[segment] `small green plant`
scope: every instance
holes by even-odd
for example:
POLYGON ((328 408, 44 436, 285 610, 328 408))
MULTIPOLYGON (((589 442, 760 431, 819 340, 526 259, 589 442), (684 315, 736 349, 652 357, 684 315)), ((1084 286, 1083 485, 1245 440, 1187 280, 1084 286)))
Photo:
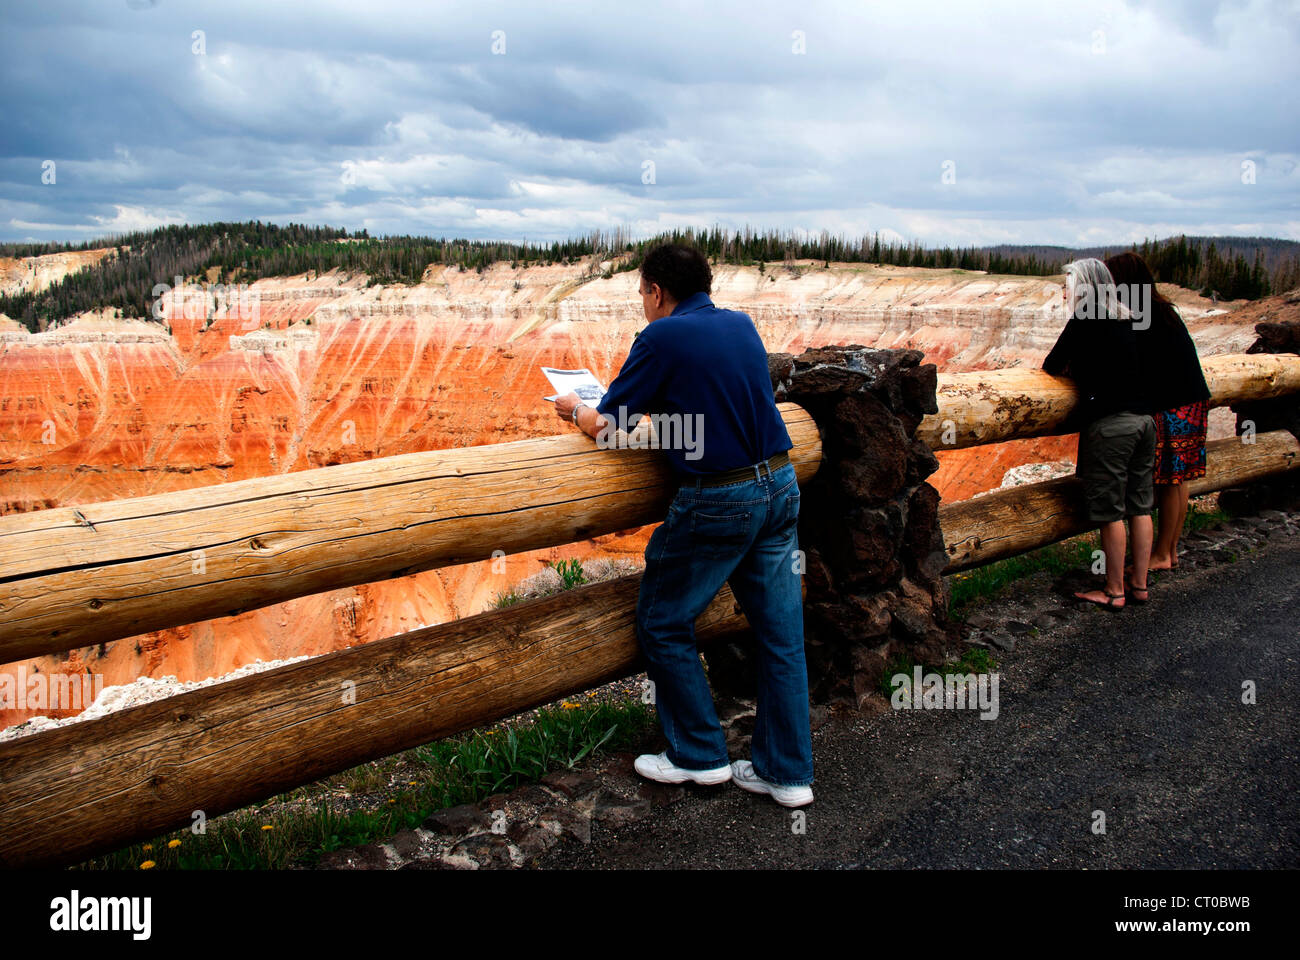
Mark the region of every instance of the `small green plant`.
POLYGON ((507 591, 499 592, 495 595, 493 602, 493 606, 498 609, 502 609, 520 601, 525 598, 512 589, 507 591))
POLYGON ((996 669, 998 665, 991 652, 985 648, 975 647, 970 647, 963 654, 950 668, 946 669, 945 674, 950 673, 962 674, 969 673, 986 673, 996 669))
POLYGON ((1230 514, 1217 506, 1212 509, 1206 510, 1188 509, 1184 526, 1184 536, 1188 533, 1197 532, 1204 529, 1216 527, 1232 518, 1230 514))
POLYGON ((567 590, 586 582, 580 561, 576 559, 562 560, 551 565, 559 575, 563 585, 563 589, 567 590))
POLYGON ((496 594, 492 603, 492 608, 501 609, 516 603, 539 596, 570 589, 590 582, 578 559, 574 558, 556 562, 544 561, 545 565, 555 571, 561 581, 557 591, 550 583, 540 587, 528 585, 532 581, 526 581, 522 586, 522 590, 517 586, 496 594))

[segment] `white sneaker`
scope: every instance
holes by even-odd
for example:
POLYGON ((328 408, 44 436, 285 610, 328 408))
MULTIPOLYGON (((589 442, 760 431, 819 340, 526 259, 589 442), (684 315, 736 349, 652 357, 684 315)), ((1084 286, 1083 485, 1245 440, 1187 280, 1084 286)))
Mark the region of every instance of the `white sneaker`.
POLYGON ((708 770, 695 770, 678 767, 667 759, 666 752, 657 755, 641 755, 633 762, 636 772, 649 779, 665 783, 682 783, 688 780, 698 784, 709 785, 721 784, 733 778, 731 765, 708 770))
POLYGON ((786 786, 769 783, 756 775, 751 761, 739 760, 731 764, 734 782, 743 789, 756 793, 769 795, 780 804, 787 807, 799 807, 813 802, 813 792, 810 785, 786 786))

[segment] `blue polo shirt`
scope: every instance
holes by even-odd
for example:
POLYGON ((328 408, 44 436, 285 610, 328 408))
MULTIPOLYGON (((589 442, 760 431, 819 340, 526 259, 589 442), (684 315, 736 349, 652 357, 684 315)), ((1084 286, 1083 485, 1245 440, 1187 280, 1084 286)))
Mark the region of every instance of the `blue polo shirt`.
POLYGON ((655 422, 660 447, 678 473, 686 477, 719 472, 759 462, 793 446, 774 399, 765 347, 751 318, 746 313, 716 308, 707 293, 699 292, 682 300, 671 313, 650 323, 636 336, 623 367, 595 409, 618 428, 632 430, 643 414, 649 414, 655 422))

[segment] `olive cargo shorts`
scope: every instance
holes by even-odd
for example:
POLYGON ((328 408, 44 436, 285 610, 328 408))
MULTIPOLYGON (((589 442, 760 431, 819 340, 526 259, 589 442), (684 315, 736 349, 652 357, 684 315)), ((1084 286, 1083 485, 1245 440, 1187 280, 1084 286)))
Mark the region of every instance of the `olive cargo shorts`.
POLYGON ((1153 476, 1156 436, 1154 420, 1150 415, 1121 412, 1096 419, 1080 433, 1076 474, 1084 485, 1088 516, 1092 523, 1107 523, 1138 515, 1150 515, 1154 510, 1153 476))

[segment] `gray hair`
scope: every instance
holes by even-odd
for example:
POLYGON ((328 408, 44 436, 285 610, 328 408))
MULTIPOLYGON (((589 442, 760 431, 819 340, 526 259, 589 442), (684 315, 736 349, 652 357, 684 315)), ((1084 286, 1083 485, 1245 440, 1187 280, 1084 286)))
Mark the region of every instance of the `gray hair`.
POLYGON ((1067 287, 1073 281, 1074 297, 1071 305, 1076 313, 1082 305, 1085 318, 1127 319, 1131 316, 1125 306, 1120 303, 1113 277, 1109 269, 1102 260, 1095 258, 1085 258, 1068 263, 1064 270, 1067 280, 1067 287))

